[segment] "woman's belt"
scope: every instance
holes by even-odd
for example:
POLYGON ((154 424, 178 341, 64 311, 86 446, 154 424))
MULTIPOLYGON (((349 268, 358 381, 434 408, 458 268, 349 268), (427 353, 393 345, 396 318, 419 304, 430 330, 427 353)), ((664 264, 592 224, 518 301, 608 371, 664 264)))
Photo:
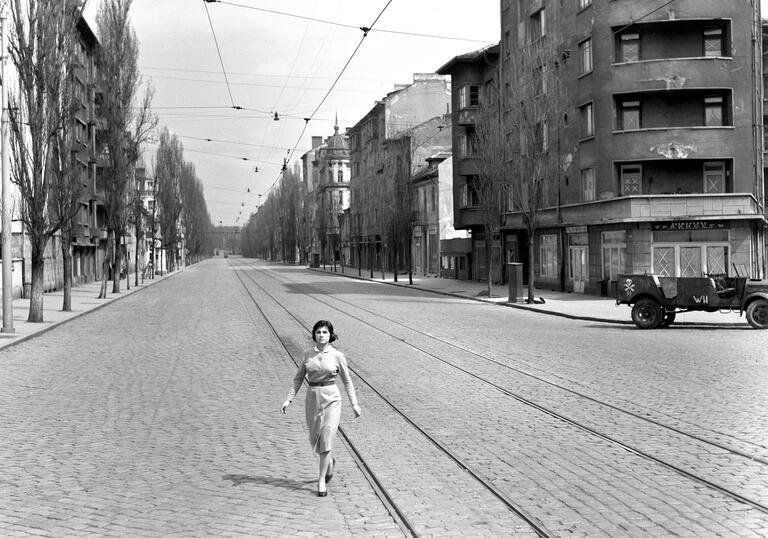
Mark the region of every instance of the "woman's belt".
POLYGON ((309 386, 312 387, 318 387, 334 385, 335 384, 335 380, 329 380, 331 381, 313 382, 308 382, 309 386))

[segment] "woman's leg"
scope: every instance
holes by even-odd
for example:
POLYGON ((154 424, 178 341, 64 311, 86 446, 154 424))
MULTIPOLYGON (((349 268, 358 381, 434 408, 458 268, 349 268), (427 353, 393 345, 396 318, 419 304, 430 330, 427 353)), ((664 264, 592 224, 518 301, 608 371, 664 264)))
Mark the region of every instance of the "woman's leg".
POLYGON ((331 451, 319 453, 319 472, 318 487, 318 491, 326 491, 326 474, 329 468, 331 460, 331 451))

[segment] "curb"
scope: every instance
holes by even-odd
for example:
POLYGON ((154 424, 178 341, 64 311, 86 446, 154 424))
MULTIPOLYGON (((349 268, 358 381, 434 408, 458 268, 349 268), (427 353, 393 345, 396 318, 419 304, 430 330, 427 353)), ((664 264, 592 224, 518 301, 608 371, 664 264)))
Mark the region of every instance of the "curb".
POLYGON ((108 301, 87 310, 75 313, 65 319, 59 320, 19 338, 13 340, 4 345, 0 346, 0 353, 7 349, 46 333, 55 328, 70 322, 83 316, 99 310, 115 302, 135 294, 183 271, 179 270, 160 279, 151 282, 130 293, 118 295, 117 297, 112 298, 108 301))
MULTIPOLYGON (((570 319, 622 325, 635 325, 631 320, 619 320, 590 316, 583 316, 548 310, 506 302, 494 302, 465 295, 424 288, 417 288, 414 284, 413 289, 440 295, 455 297, 471 300, 491 305, 513 308, 526 311, 570 319)), ((401 287, 412 287, 409 285, 402 284, 399 282, 393 282, 377 280, 351 274, 329 271, 317 268, 307 267, 311 271, 375 283, 401 287)), ((680 326, 696 326, 707 327, 714 326, 730 328, 737 328, 741 327, 741 323, 731 322, 703 322, 681 321, 674 324, 680 326)))

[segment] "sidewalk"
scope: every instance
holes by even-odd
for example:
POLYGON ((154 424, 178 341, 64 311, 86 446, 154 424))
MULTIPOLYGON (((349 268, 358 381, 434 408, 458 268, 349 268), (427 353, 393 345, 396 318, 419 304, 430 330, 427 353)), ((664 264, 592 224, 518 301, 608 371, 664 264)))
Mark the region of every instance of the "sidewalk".
MULTIPOLYGON (((409 283, 407 274, 398 274, 398 282, 394 281, 393 274, 385 272, 384 280, 379 270, 371 279, 369 270, 363 270, 360 277, 357 269, 345 267, 343 275, 337 266, 336 275, 401 286, 412 287, 427 291, 466 298, 544 314, 589 321, 634 325, 631 319, 631 308, 626 305, 616 305, 615 298, 564 292, 536 289, 534 296, 536 300, 543 299, 544 303, 530 305, 524 302, 527 297, 527 287, 523 287, 523 297, 518 297, 518 302, 508 302, 508 287, 504 285, 494 285, 492 289, 493 297, 488 299, 486 282, 466 281, 433 277, 414 277, 412 286, 409 283)), ((688 312, 677 314, 674 325, 700 325, 734 327, 749 327, 744 317, 734 313, 688 312)), ((312 270, 329 273, 335 273, 330 266, 312 270)))
POLYGON ((14 298, 13 303, 13 326, 14 332, 0 332, 0 350, 24 341, 49 330, 56 326, 111 303, 147 287, 177 273, 179 271, 156 277, 152 280, 146 279, 137 288, 133 284, 133 275, 131 275, 131 288, 127 291, 125 279, 121 281, 121 290, 119 294, 112 293, 112 280, 107 283, 107 297, 103 299, 98 299, 101 281, 92 282, 73 286, 71 297, 71 311, 66 312, 62 311, 63 297, 63 289, 44 293, 43 306, 43 323, 34 323, 28 321, 30 299, 14 298))

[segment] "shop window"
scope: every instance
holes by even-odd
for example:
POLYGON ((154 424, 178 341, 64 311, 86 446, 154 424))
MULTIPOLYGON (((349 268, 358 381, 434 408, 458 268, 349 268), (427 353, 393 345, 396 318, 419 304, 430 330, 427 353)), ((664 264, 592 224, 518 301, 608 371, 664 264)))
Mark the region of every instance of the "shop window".
POLYGON ((613 281, 617 280, 619 273, 624 272, 626 253, 626 232, 622 231, 614 231, 610 232, 602 232, 603 279, 608 279, 613 281))
POLYGON ((553 278, 557 277, 557 235, 553 234, 549 234, 547 235, 542 235, 540 239, 540 274, 542 277, 553 278))

